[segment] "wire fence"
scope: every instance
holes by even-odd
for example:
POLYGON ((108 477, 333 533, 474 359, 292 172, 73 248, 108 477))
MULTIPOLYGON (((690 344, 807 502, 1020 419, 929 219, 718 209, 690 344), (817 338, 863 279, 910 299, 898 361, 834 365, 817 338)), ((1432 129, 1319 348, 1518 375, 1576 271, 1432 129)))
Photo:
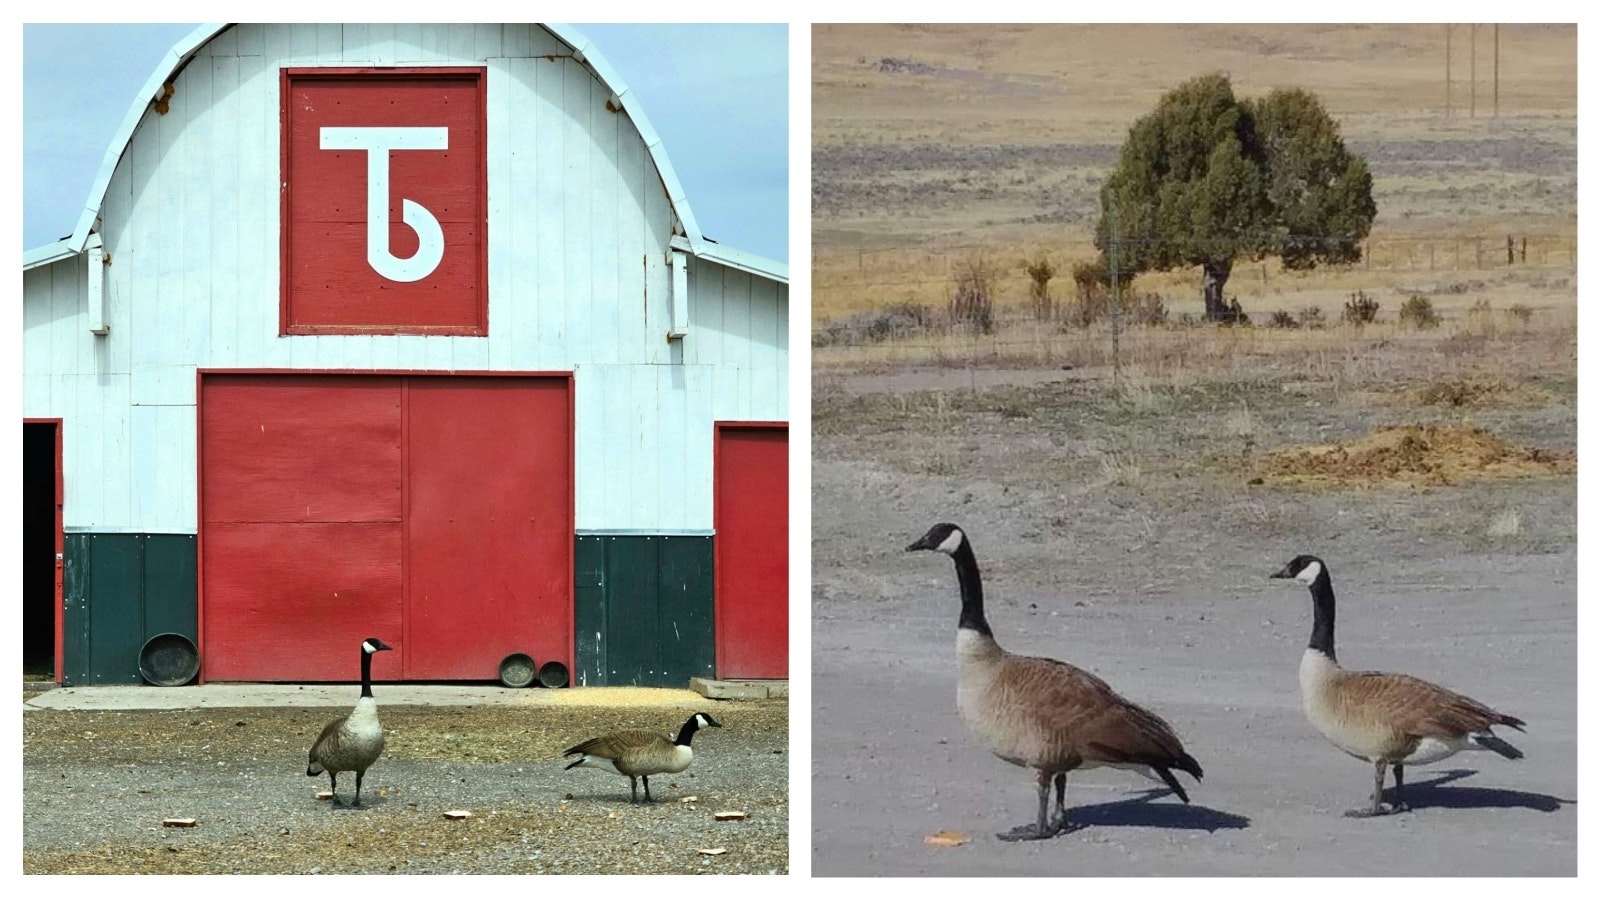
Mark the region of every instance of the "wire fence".
MULTIPOLYGON (((839 300, 858 297, 865 291, 881 294, 883 301, 947 302, 956 272, 976 259, 985 258, 997 266, 1002 285, 1028 282, 1022 266, 1043 254, 1065 275, 1072 262, 1092 260, 1097 252, 1082 240, 1063 250, 1023 250, 978 244, 948 245, 932 248, 887 248, 816 254, 827 263, 814 268, 813 299, 818 309, 837 308, 839 300)), ((1576 267, 1577 244, 1574 236, 1547 234, 1505 234, 1386 237, 1363 240, 1360 262, 1326 267, 1333 271, 1425 272, 1506 269, 1519 267, 1565 269, 1576 267)), ((1267 283, 1283 270, 1268 263, 1237 261, 1233 275, 1267 283)))
MULTIPOLYGON (((1204 313, 1173 315, 1161 293, 1133 287, 1129 272, 1154 244, 1113 236, 1104 260, 1086 242, 1053 254, 1041 250, 1002 257, 990 244, 859 252, 856 272, 836 256, 819 267, 812 286, 816 308, 854 310, 844 315, 822 318, 812 329, 813 348, 878 348, 901 354, 946 356, 966 360, 1019 356, 1048 362, 1060 350, 1066 328, 1084 338, 1089 328, 1108 343, 1106 360, 1119 373, 1124 355, 1120 337, 1127 325, 1179 325, 1203 319, 1253 323, 1236 297, 1224 300, 1215 282, 1204 313)), ((1361 289, 1360 273, 1452 273, 1517 269, 1570 273, 1576 266, 1576 238, 1549 234, 1511 234, 1494 237, 1464 235, 1389 237, 1361 241, 1287 238, 1303 254, 1316 253, 1354 261, 1319 265, 1318 294, 1330 288, 1349 294, 1349 302, 1326 312, 1312 304, 1295 312, 1254 310, 1260 323, 1285 328, 1321 328, 1334 319, 1363 323, 1374 321, 1379 304, 1361 289)), ((1228 293, 1261 288, 1275 278, 1306 278, 1306 274, 1286 272, 1278 259, 1257 262, 1236 260, 1222 276, 1228 293)), ((1459 292, 1472 282, 1451 280, 1449 284, 1415 289, 1413 316, 1425 325, 1437 321, 1425 294, 1459 292)), ((1215 247, 1186 248, 1185 258, 1210 254, 1226 258, 1228 245, 1220 241, 1215 247)))

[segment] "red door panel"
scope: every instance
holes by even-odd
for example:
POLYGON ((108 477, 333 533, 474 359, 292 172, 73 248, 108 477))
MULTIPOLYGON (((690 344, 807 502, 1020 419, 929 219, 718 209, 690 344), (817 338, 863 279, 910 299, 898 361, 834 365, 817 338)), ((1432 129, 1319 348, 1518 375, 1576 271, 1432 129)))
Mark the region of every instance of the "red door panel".
POLYGON ((398 521, 401 514, 401 379, 392 377, 282 376, 206 376, 203 389, 205 467, 202 485, 205 522, 317 522, 398 521))
POLYGON ((788 482, 787 428, 719 425, 716 440, 715 487, 716 645, 719 678, 787 678, 788 638, 788 482))
MULTIPOLYGON (((402 379, 394 377, 274 375, 206 375, 201 386, 202 518, 202 667, 206 680, 358 680, 357 644, 374 635, 401 646, 402 379)), ((377 657, 374 677, 398 678, 400 661, 377 657)))
MULTIPOLYGON (((401 628, 400 522, 384 523, 214 523, 206 528, 204 668, 207 680, 280 681, 357 681, 360 677, 358 644, 367 637, 379 637, 404 652, 401 628)), ((375 655, 373 672, 376 679, 391 680, 401 677, 400 652, 375 655)))
POLYGON ((411 378, 409 396, 407 536, 406 677, 413 679, 494 679, 505 655, 524 651, 541 664, 555 659, 572 668, 571 577, 573 536, 570 413, 567 378, 411 378))

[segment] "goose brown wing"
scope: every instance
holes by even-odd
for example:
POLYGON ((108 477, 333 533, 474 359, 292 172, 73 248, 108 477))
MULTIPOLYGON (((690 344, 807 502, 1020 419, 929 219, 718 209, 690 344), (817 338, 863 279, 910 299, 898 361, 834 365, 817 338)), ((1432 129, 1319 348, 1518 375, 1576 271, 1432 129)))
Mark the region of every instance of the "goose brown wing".
POLYGON ((1383 722, 1400 733, 1422 737, 1454 738, 1501 724, 1520 729, 1524 723, 1520 720, 1500 713, 1475 700, 1413 676, 1401 674, 1363 671, 1346 673, 1336 686, 1342 704, 1348 709, 1361 709, 1361 715, 1383 722))
POLYGON ((1198 779, 1203 777, 1203 770, 1197 761, 1185 751, 1179 737, 1164 719, 1130 701, 1120 698, 1122 704, 1106 709, 1103 723, 1092 744, 1092 749, 1109 762, 1135 763, 1158 768, 1173 768, 1188 772, 1198 779))
POLYGON ((646 730, 625 730, 588 740, 565 751, 562 756, 581 754, 614 760, 631 751, 635 751, 665 740, 660 734, 646 730))
POLYGON ((319 752, 337 747, 338 743, 337 737, 339 730, 347 720, 348 716, 342 716, 328 723, 314 742, 310 751, 310 760, 315 761, 319 752))
POLYGON ((1129 763, 1184 770, 1198 778, 1202 772, 1197 762, 1185 752, 1178 736, 1163 719, 1117 694, 1103 679, 1069 664, 1041 657, 1010 657, 1004 678, 1015 692, 1035 696, 1037 703, 1029 704, 1046 733, 1053 736, 1058 758, 1072 756, 1109 763, 1129 763))

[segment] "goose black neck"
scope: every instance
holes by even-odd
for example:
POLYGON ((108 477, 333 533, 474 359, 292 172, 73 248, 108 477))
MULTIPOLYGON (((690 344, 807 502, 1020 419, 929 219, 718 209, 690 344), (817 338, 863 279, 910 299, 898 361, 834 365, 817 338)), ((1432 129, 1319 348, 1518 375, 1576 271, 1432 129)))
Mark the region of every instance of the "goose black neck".
POLYGON ((983 604, 983 593, 980 572, 969 543, 964 540, 952 555, 957 572, 961 595, 962 605, 958 628, 970 630, 987 637, 992 637, 992 632, 985 618, 983 604))
POLYGON ((363 646, 361 664, 362 688, 360 696, 364 698, 373 696, 371 688, 371 664, 372 654, 366 651, 363 646))
POLYGON ((1314 608, 1314 619, 1309 648, 1323 653, 1331 659, 1336 659, 1334 647, 1335 599, 1329 576, 1325 568, 1310 586, 1314 608))
POLYGON ((699 728, 698 717, 691 717, 682 727, 674 743, 680 746, 690 746, 693 737, 699 728))

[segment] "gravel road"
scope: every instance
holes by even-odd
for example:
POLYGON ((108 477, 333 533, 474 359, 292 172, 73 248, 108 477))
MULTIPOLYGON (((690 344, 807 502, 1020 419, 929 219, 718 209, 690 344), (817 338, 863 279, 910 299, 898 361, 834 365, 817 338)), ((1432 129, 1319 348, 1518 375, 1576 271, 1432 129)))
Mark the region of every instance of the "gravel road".
MULTIPOLYGON (((674 732, 694 708, 560 707, 381 707, 388 748, 363 781, 363 809, 336 808, 315 797, 329 779, 305 777, 306 750, 335 710, 294 708, 82 711, 31 710, 24 717, 23 869, 25 873, 565 873, 785 873, 788 868, 788 752, 787 701, 706 701, 701 705, 725 726, 697 734, 693 767, 679 775, 652 778, 653 805, 630 805, 626 778, 590 769, 563 770, 560 751, 590 736, 628 726, 674 732), (163 827, 167 817, 192 817, 193 828, 163 827), (743 821, 715 821, 715 812, 745 811, 743 821), (472 818, 449 821, 443 813, 469 809, 472 818)), ((340 797, 348 801, 355 778, 340 778, 340 797)))

